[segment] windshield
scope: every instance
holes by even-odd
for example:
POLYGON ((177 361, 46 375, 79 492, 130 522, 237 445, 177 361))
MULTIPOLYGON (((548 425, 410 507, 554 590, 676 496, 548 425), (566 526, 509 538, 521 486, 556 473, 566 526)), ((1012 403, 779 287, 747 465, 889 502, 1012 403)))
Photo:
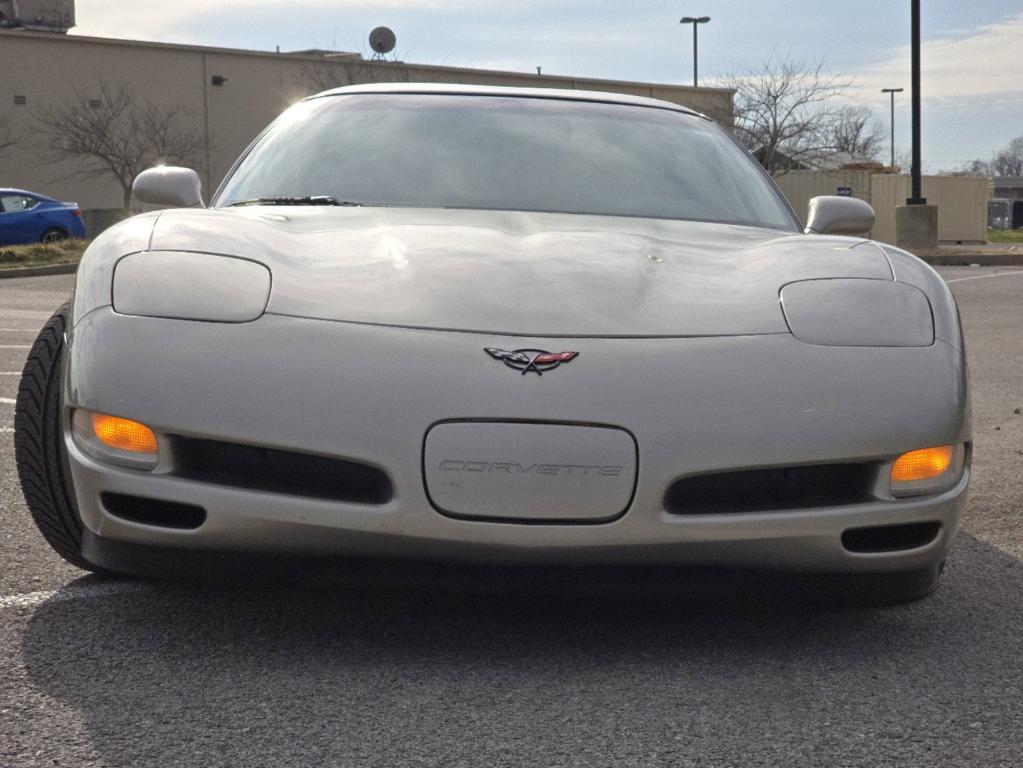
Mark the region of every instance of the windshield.
POLYGON ((225 183, 214 205, 224 206, 252 200, 327 196, 368 206, 402 206, 510 210, 682 219, 795 229, 795 221, 771 183, 746 154, 714 124, 698 117, 668 109, 539 98, 412 94, 359 94, 318 98, 294 106, 267 130, 225 183))

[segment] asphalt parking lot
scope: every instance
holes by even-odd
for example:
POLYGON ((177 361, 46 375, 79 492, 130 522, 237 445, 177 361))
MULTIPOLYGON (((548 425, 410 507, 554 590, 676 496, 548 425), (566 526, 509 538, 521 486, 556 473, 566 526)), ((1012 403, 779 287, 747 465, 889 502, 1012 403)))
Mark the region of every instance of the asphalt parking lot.
POLYGON ((0 281, 0 766, 446 766, 1020 766, 1023 747, 1023 348, 1023 268, 943 268, 960 302, 968 342, 974 391, 975 443, 974 482, 963 530, 937 595, 909 606, 883 609, 806 607, 798 604, 733 601, 719 606, 685 599, 496 594, 392 587, 262 591, 98 580, 63 564, 46 546, 28 517, 17 483, 11 439, 18 374, 37 330, 71 290, 72 276, 0 281))

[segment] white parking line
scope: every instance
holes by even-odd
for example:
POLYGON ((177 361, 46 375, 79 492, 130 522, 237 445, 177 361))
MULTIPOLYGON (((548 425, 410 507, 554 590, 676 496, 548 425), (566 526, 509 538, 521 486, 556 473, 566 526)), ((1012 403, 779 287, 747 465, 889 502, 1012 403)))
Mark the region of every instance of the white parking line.
POLYGON ((1016 271, 1010 272, 988 274, 957 278, 945 281, 949 284, 967 281, 979 280, 984 279, 988 279, 996 277, 1000 277, 1023 274, 1023 271, 1016 271))
POLYGON ((0 372, 0 376, 21 376, 21 372, 0 372))
POLYGON ((0 345, 0 349, 30 349, 32 345, 0 345))
POLYGON ((151 587, 147 584, 136 582, 114 582, 79 586, 72 585, 59 590, 40 591, 4 596, 0 596, 0 609, 33 607, 46 602, 63 602, 78 599, 91 599, 143 591, 151 587))
POLYGON ((0 397, 0 404, 16 404, 16 400, 15 399, 7 398, 0 397))
POLYGON ((0 427, 0 434, 13 434, 14 432, 14 428, 12 427, 0 427))

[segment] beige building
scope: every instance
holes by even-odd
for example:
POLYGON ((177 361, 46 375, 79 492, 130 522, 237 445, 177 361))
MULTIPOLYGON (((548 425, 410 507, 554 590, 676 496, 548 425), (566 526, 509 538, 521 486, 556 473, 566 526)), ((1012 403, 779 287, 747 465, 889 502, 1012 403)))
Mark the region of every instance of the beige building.
MULTIPOLYGON (((805 220, 810 199, 820 195, 847 195, 866 201, 874 207, 877 217, 871 236, 875 240, 891 243, 896 242, 896 207, 905 203, 911 192, 911 177, 907 174, 872 173, 866 170, 841 169, 832 171, 793 171, 777 176, 775 180, 801 220, 805 220)), ((987 237, 987 202, 990 196, 988 179, 966 176, 924 176, 923 181, 923 194, 930 204, 938 206, 938 241, 947 244, 985 244, 987 237)))
POLYGON ((207 195, 217 186, 237 156, 259 132, 286 107, 309 94, 339 85, 369 82, 437 82, 600 90, 652 97, 692 107, 731 125, 733 92, 729 90, 494 71, 365 60, 357 54, 332 54, 320 51, 284 53, 226 49, 75 36, 21 30, 0 32, 0 145, 5 124, 16 133, 17 143, 0 154, 0 186, 23 187, 64 200, 75 200, 85 209, 114 209, 122 207, 122 189, 110 178, 81 179, 69 163, 55 162, 53 150, 33 132, 33 122, 38 112, 65 103, 77 94, 89 103, 97 103, 103 89, 129 88, 138 97, 164 109, 179 108, 205 140, 197 161, 207 195))

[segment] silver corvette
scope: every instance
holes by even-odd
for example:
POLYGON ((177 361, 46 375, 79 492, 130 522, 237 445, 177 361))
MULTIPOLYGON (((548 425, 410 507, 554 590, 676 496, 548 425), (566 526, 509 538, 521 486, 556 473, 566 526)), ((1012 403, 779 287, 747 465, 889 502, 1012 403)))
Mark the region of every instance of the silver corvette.
POLYGON ((72 300, 44 328, 29 358, 18 395, 15 436, 19 471, 30 510, 48 542, 69 562, 103 572, 147 573, 178 557, 237 553, 501 564, 694 565, 880 575, 898 600, 934 590, 966 497, 971 449, 968 380, 954 297, 936 272, 907 252, 863 238, 874 222, 870 206, 849 198, 815 198, 805 232, 772 181, 726 133, 705 117, 673 104, 606 93, 407 85, 347 87, 308 99, 285 112, 252 143, 206 206, 194 171, 154 168, 135 180, 136 199, 168 208, 129 219, 95 239, 82 260, 72 300))

